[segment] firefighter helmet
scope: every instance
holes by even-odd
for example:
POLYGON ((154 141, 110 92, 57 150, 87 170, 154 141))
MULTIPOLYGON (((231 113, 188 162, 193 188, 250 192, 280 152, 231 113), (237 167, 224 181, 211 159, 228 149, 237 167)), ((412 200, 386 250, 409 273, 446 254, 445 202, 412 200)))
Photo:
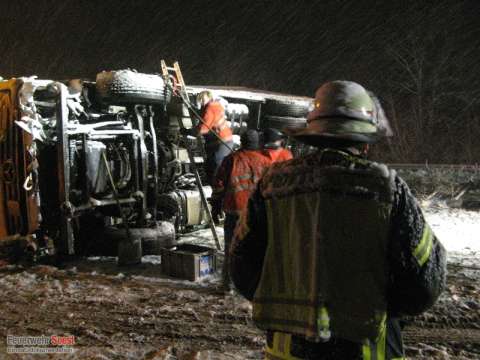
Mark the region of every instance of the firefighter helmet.
POLYGON ((373 143, 385 136, 391 136, 392 134, 388 121, 377 97, 357 83, 349 81, 333 81, 324 84, 316 91, 313 110, 307 116, 307 127, 300 129, 289 129, 286 133, 297 138, 301 141, 314 144, 323 138, 336 139, 364 143, 373 143))

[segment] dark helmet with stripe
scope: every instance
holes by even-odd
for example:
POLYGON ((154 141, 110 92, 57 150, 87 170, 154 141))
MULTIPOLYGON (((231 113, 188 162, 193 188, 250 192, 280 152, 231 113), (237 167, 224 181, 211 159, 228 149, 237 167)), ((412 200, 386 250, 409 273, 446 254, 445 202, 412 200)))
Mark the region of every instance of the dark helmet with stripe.
POLYGON ((374 143, 387 136, 392 136, 392 132, 385 114, 377 97, 357 83, 349 81, 333 81, 324 84, 316 91, 313 110, 307 115, 307 127, 300 129, 290 129, 285 132, 290 135, 295 137, 299 140, 313 145, 323 139, 340 140, 358 143, 374 143))

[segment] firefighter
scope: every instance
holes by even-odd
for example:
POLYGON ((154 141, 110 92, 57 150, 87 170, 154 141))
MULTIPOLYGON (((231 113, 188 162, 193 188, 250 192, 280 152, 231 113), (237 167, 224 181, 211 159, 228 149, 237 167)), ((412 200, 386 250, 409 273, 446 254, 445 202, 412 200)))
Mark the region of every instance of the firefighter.
POLYGON ((285 136, 282 132, 276 129, 272 128, 268 128, 263 132, 264 138, 264 143, 263 147, 264 149, 263 153, 270 159, 272 163, 276 162, 285 161, 292 159, 293 157, 292 153, 287 149, 283 147, 284 140, 285 136))
POLYGON ((225 215, 224 229, 225 249, 225 257, 223 271, 223 284, 225 289, 229 291, 230 281, 228 274, 228 257, 231 241, 236 224, 241 212, 245 210, 250 194, 252 193, 265 168, 270 165, 270 161, 262 154, 259 144, 259 135, 257 131, 253 130, 247 130, 241 137, 241 148, 224 159, 217 173, 213 188, 213 193, 211 201, 212 205, 212 214, 216 219, 223 208, 225 215))
POLYGON ((205 148, 207 157, 206 162, 206 170, 208 181, 212 186, 215 174, 223 160, 232 151, 233 145, 233 138, 231 129, 229 127, 225 118, 225 110, 220 101, 214 100, 213 95, 210 91, 202 91, 197 96, 197 103, 200 108, 201 116, 203 121, 199 123, 197 127, 192 129, 182 129, 182 133, 195 136, 199 133, 204 136, 205 142, 205 148))
POLYGON ((266 359, 404 359, 404 350, 398 318, 404 315, 417 315, 432 306, 445 286, 446 270, 446 253, 422 214, 420 207, 404 181, 385 165, 366 160, 369 145, 391 134, 387 120, 377 101, 359 84, 347 81, 332 81, 317 89, 314 108, 308 115, 308 126, 303 129, 290 130, 288 134, 303 142, 318 148, 317 152, 285 162, 274 164, 267 170, 250 199, 246 213, 239 222, 231 249, 231 277, 239 292, 253 302, 253 321, 267 333, 266 359))

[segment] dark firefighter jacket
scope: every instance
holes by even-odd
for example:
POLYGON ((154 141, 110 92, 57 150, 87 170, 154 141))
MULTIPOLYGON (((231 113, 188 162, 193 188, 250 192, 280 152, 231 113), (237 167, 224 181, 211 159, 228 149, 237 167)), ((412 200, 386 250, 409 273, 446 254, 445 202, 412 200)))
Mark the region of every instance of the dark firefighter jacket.
POLYGON ((215 178, 212 197, 214 202, 218 202, 223 200, 223 210, 227 213, 234 213, 238 215, 246 208, 249 198, 266 167, 270 165, 270 161, 258 150, 252 150, 240 149, 224 159, 219 169, 215 178))
POLYGON ((287 149, 280 147, 278 148, 264 148, 263 153, 270 159, 271 163, 278 162, 286 161, 292 159, 293 157, 292 153, 287 149))
POLYGON ((323 150, 305 157, 273 165, 265 174, 249 201, 248 210, 239 223, 231 249, 231 276, 236 287, 248 299, 253 301, 253 315, 256 325, 267 331, 267 358, 290 359, 400 359, 403 355, 403 346, 396 316, 420 314, 434 303, 444 287, 446 274, 445 251, 427 224, 417 203, 405 182, 386 166, 370 162, 339 150, 323 150), (290 352, 290 358, 282 353, 287 347, 290 352))
POLYGON ((210 101, 205 107, 202 114, 203 122, 199 126, 199 133, 206 136, 207 143, 218 143, 217 139, 211 134, 209 134, 209 129, 213 130, 224 141, 228 141, 232 140, 232 132, 227 123, 225 116, 225 111, 221 103, 217 101, 210 101))

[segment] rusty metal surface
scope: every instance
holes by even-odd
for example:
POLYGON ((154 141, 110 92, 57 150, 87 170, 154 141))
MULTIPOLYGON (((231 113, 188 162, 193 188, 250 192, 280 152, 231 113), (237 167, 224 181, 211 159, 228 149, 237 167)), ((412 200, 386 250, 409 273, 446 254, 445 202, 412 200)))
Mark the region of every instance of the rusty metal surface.
POLYGON ((0 238, 18 233, 23 234, 31 233, 38 228, 38 210, 32 189, 26 191, 23 186, 32 161, 28 149, 32 142, 32 137, 15 125, 18 115, 18 90, 22 84, 21 80, 14 79, 0 83, 0 238))
POLYGON ((14 106, 12 102, 16 92, 16 86, 15 82, 10 81, 4 85, 0 90, 0 117, 1 115, 0 125, 3 140, 0 144, 0 181, 2 196, 2 219, 3 225, 0 231, 5 235, 14 234, 14 229, 19 227, 20 223, 20 214, 18 196, 18 181, 16 151, 16 142, 17 138, 13 124, 13 118, 14 106))

